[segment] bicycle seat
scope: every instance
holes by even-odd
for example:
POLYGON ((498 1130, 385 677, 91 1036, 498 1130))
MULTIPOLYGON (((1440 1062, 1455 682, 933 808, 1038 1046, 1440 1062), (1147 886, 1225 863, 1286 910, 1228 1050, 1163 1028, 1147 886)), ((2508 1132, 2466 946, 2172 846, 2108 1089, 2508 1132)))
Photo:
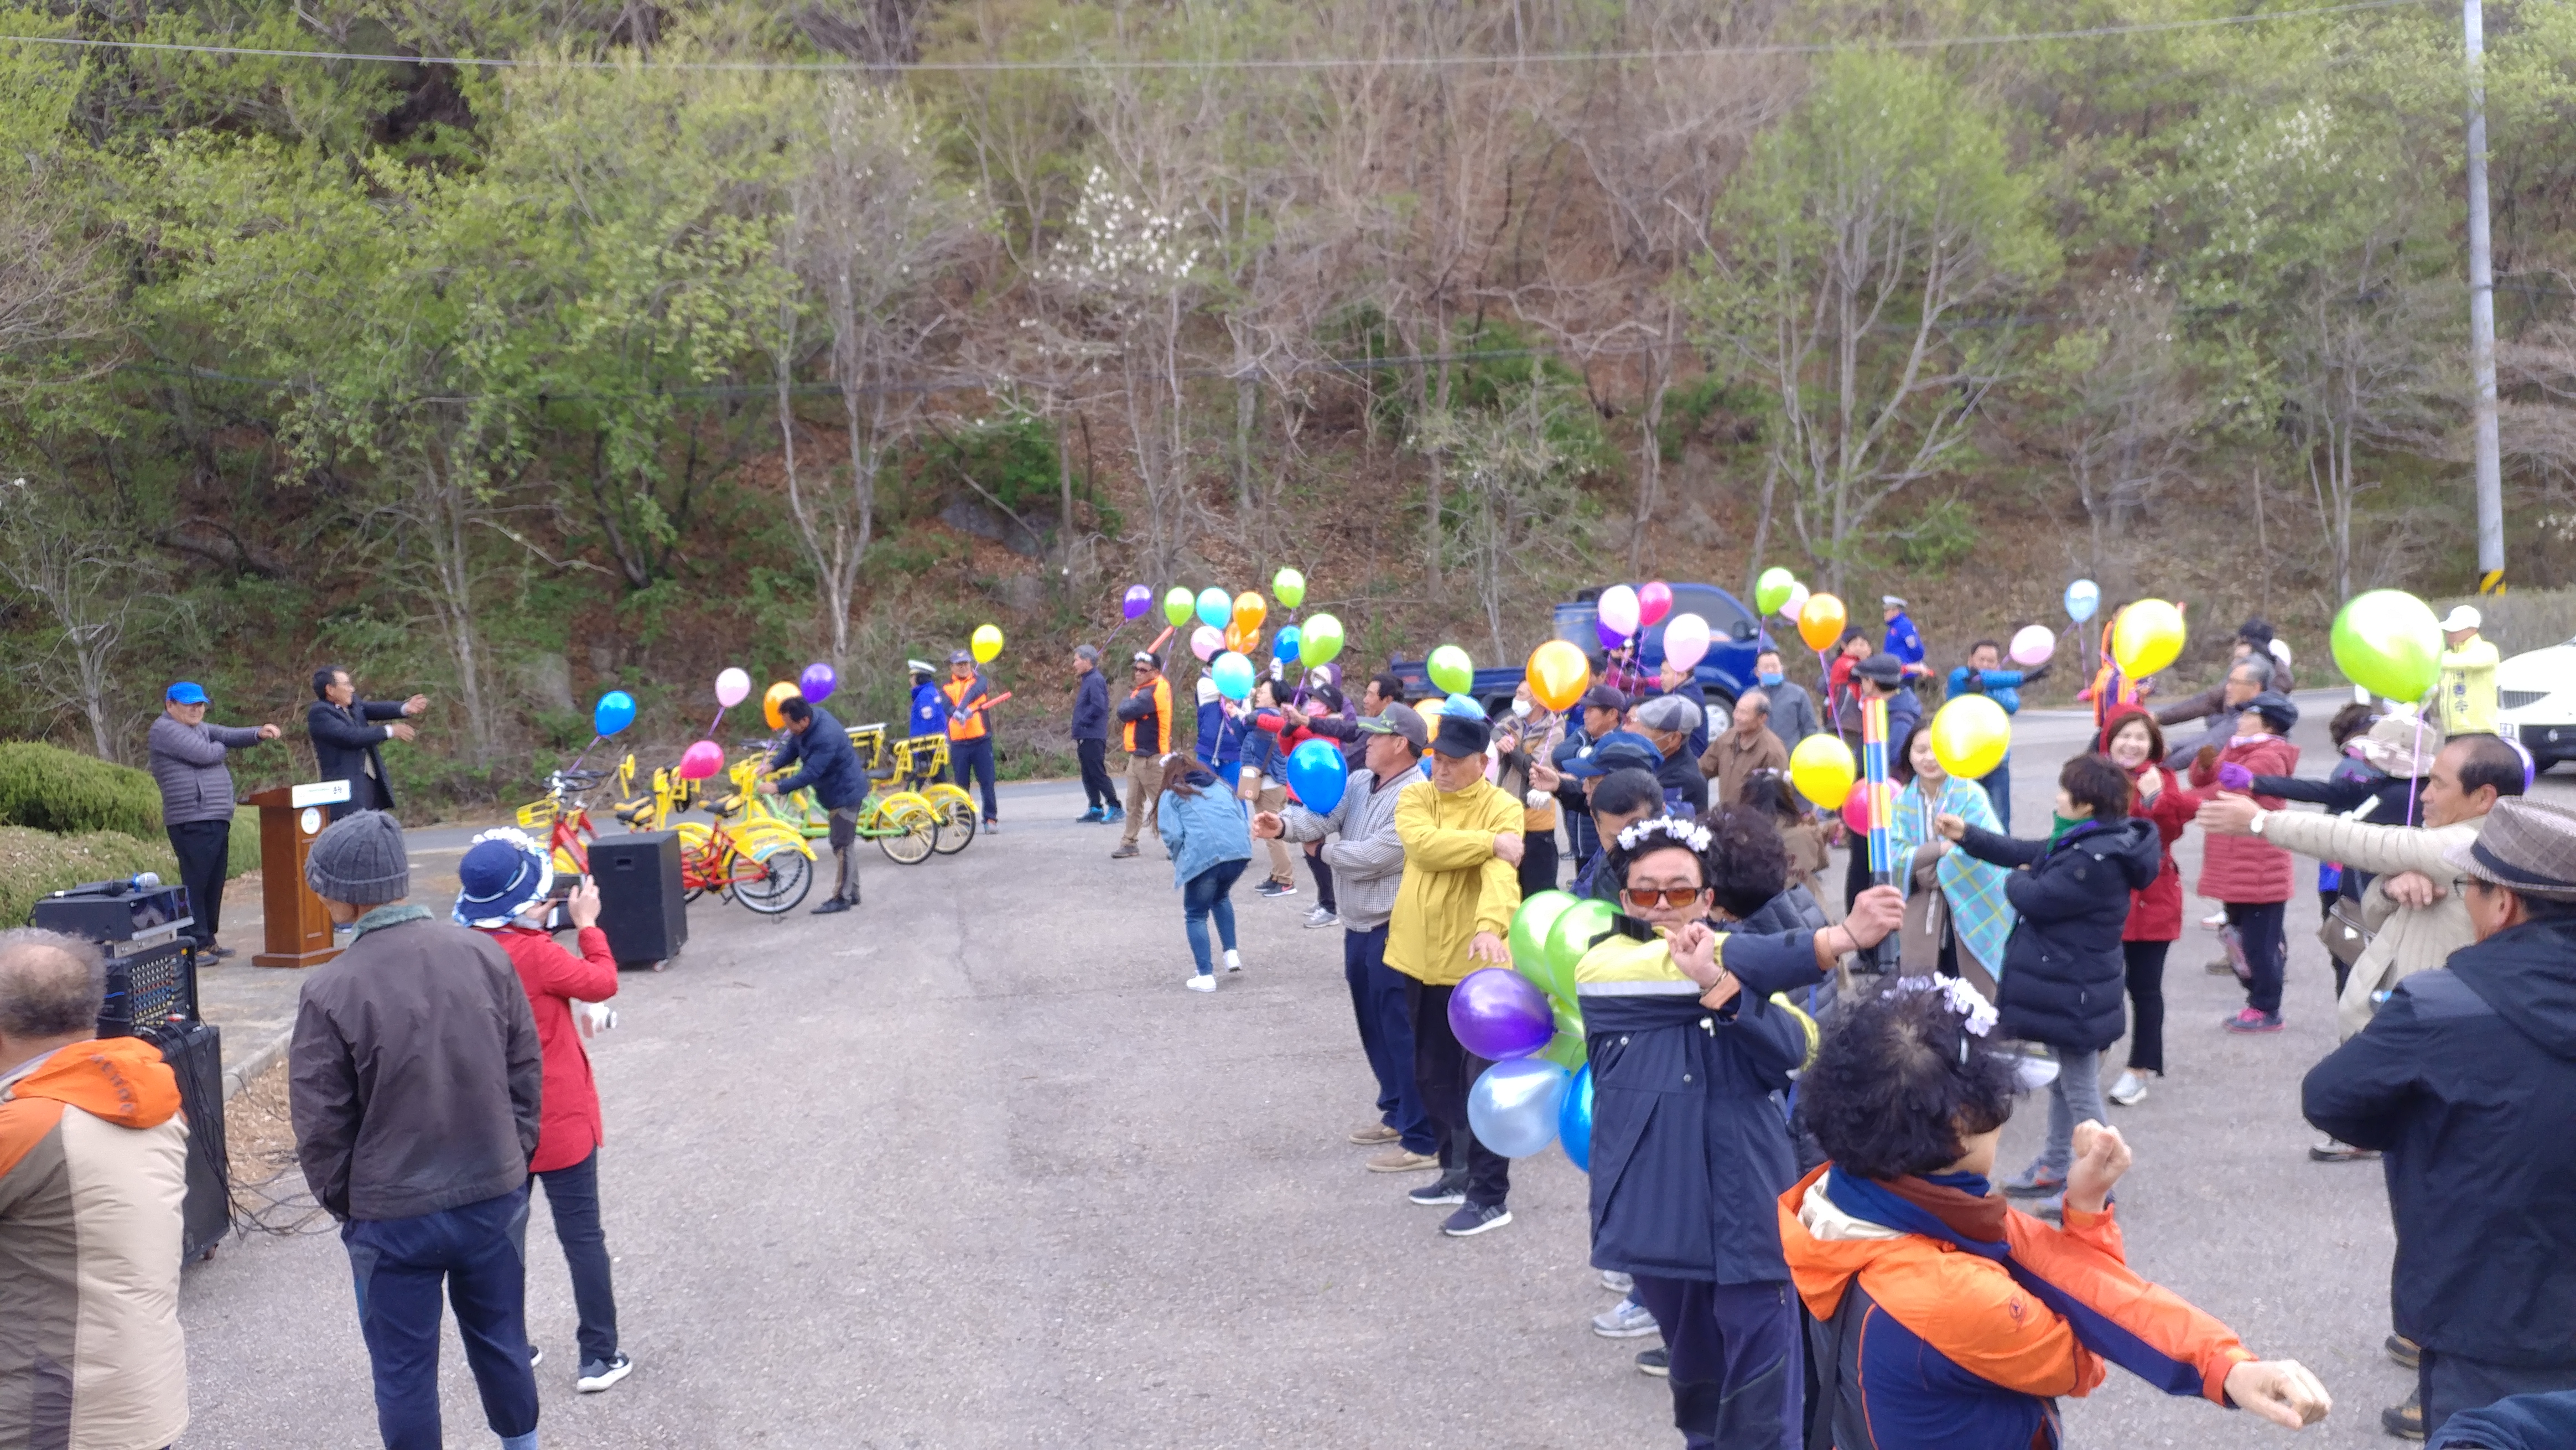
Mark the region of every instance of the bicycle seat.
POLYGON ((654 804, 651 800, 645 799, 618 805, 612 809, 615 817, 630 824, 638 821, 651 812, 654 804))
POLYGON ((866 777, 872 781, 883 781, 892 779, 895 773, 894 766, 882 766, 868 770, 866 777))

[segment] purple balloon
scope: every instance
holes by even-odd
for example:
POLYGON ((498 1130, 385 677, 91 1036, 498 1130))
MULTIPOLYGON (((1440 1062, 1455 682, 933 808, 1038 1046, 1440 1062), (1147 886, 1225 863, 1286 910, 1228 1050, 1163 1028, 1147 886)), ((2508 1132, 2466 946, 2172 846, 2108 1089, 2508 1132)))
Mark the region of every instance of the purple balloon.
POLYGON ((1454 988, 1448 1006, 1448 1020, 1455 1037, 1472 1055, 1499 1061, 1529 1056, 1543 1049, 1554 1035, 1553 1017, 1543 991, 1524 977, 1507 967, 1489 967, 1472 972, 1454 988))
POLYGON ((1130 586, 1125 593, 1122 605, 1124 620, 1132 621, 1141 617, 1152 607, 1153 593, 1149 587, 1142 584, 1130 586))
POLYGON ((1596 621, 1596 632, 1604 649, 1615 650, 1626 644, 1629 636, 1615 631, 1605 622, 1596 621))
POLYGON ((799 693, 807 702, 819 702, 829 697, 837 687, 837 675, 830 663, 816 662, 806 667, 800 676, 799 693))

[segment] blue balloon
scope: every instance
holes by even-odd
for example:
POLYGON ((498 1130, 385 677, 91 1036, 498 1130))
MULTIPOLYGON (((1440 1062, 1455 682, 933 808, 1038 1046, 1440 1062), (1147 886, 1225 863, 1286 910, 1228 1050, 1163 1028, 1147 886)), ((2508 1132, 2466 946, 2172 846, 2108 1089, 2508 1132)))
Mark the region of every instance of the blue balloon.
POLYGON ((1255 682, 1255 670, 1248 658, 1238 652, 1228 651, 1216 658, 1209 672, 1220 694, 1228 700, 1241 701, 1248 697, 1255 682))
POLYGON ((1483 720, 1487 718, 1485 710, 1465 694, 1453 694, 1444 699, 1439 712, 1452 717, 1483 720))
POLYGON ((1594 1112, 1594 1088, 1591 1070, 1588 1062, 1573 1075, 1559 1114, 1558 1129, 1559 1139, 1569 1159, 1579 1169, 1588 1173, 1594 1112))
POLYGON ((2100 593, 2098 584, 2086 579, 2080 579, 2070 584, 2065 592, 2064 606, 2073 621, 2080 624, 2093 617, 2099 607, 2100 593))
POLYGON ((1301 632, 1292 625, 1281 628, 1274 638, 1274 657, 1285 663, 1295 663, 1298 657, 1301 632))
POLYGON ((602 736, 612 736, 621 732, 633 723, 637 712, 636 702, 630 694, 622 690, 605 693, 594 708, 594 724, 596 733, 602 736))
POLYGON ((1287 784, 1307 810, 1320 814, 1329 813, 1337 807, 1344 795, 1349 773, 1346 757, 1332 741, 1318 738, 1302 742, 1290 754, 1284 773, 1287 784))
POLYGON ((1196 613, 1202 623, 1220 630, 1225 629, 1231 620, 1233 603, 1232 596, 1221 588, 1211 586, 1201 592, 1196 601, 1196 613))
POLYGON ((1470 1125, 1478 1141, 1492 1151, 1512 1159, 1534 1155, 1556 1139, 1561 1109, 1571 1080, 1566 1070, 1542 1058, 1526 1057, 1492 1064, 1478 1079, 1467 1096, 1470 1125))

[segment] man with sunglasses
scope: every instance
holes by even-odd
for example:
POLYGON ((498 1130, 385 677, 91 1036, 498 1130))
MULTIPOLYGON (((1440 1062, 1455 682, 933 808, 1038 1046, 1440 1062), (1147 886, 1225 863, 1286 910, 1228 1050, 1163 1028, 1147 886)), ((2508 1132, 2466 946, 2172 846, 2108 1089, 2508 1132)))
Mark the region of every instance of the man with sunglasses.
POLYGON ((1127 795, 1120 844, 1112 851, 1112 860, 1137 857, 1139 832, 1155 818, 1162 771, 1161 760, 1171 749, 1172 700, 1168 682, 1162 673, 1162 658, 1151 650, 1137 651, 1131 662, 1131 693, 1114 712, 1123 725, 1123 743, 1127 753, 1127 795))

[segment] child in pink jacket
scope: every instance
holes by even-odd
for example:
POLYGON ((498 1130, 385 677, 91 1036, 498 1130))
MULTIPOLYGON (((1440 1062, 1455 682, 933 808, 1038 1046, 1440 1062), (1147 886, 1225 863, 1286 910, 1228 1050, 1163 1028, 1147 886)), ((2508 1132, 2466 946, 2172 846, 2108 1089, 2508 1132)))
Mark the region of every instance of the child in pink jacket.
MULTIPOLYGON (((2206 836, 2199 894, 2223 902, 2230 930, 2241 947, 2248 1005, 2222 1022, 2227 1031, 2244 1035, 2282 1031, 2280 1009, 2286 960, 2285 909, 2295 889, 2291 854, 2259 836, 2206 836)), ((2204 746, 2191 770, 2193 787, 2246 794, 2255 775, 2284 776, 2295 774, 2299 748, 2286 738, 2298 719, 2297 707, 2287 696, 2267 689, 2245 704, 2232 741, 2220 752, 2204 746)), ((2265 809, 2280 809, 2284 803, 2276 797, 2256 796, 2265 809)))

